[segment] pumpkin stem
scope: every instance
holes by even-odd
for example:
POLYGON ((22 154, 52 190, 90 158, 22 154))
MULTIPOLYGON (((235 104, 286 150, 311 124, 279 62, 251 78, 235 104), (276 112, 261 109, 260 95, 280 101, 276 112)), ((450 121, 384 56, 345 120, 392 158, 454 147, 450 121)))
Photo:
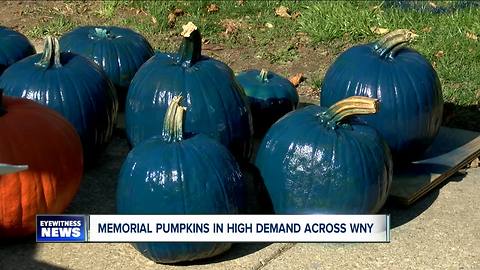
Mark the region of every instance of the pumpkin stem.
POLYGON ((115 34, 114 36, 109 29, 103 28, 99 28, 95 27, 93 31, 89 34, 89 38, 93 39, 97 38, 98 39, 111 39, 115 38, 115 34))
POLYGON ((201 59, 201 46, 202 42, 201 39, 201 35, 199 31, 195 25, 191 21, 187 24, 182 26, 183 30, 181 34, 184 38, 178 51, 179 58, 179 62, 183 65, 187 67, 191 67, 192 66, 201 59))
POLYGON ((5 108, 3 106, 3 91, 5 90, 1 89, 0 90, 0 116, 2 116, 6 114, 7 112, 5 108))
POLYGON ((414 39, 419 36, 409 30, 405 29, 398 29, 387 34, 382 38, 375 43, 374 48, 378 54, 382 57, 386 57, 393 58, 397 53, 399 51, 408 43, 414 40, 414 39))
POLYGON ((60 48, 59 44, 58 39, 51 36, 47 36, 45 39, 44 46, 44 50, 41 58, 35 65, 39 66, 43 68, 47 69, 53 66, 54 68, 58 68, 62 66, 60 60, 60 48))
POLYGON ((341 100, 329 107, 325 113, 327 116, 327 122, 333 126, 335 126, 344 119, 349 116, 367 114, 373 114, 379 111, 379 100, 377 99, 361 96, 353 96, 348 98, 341 100))
POLYGON ((261 69, 261 70, 258 76, 259 80, 260 80, 265 83, 266 82, 268 82, 268 70, 264 69, 261 69))
POLYGON ((175 96, 170 103, 165 116, 164 121, 164 125, 162 135, 165 141, 170 142, 178 142, 183 140, 183 118, 186 108, 179 105, 182 98, 181 96, 175 96))

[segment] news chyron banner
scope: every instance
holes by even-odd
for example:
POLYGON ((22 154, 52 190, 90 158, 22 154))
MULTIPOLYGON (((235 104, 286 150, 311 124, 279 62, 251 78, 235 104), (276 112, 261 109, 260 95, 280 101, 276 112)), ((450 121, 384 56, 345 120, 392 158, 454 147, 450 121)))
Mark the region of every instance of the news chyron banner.
POLYGON ((37 215, 37 242, 390 242, 390 215, 384 215, 84 215, 37 215))

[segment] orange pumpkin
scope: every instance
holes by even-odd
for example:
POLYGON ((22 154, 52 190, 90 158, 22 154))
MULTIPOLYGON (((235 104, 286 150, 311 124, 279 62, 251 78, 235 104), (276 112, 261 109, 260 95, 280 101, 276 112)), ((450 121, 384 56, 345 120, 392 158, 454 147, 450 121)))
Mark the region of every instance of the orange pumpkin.
POLYGON ((0 162, 3 167, 3 173, 0 165, 0 238, 12 238, 30 235, 34 233, 36 227, 35 222, 37 214, 51 214, 63 212, 73 199, 79 188, 83 172, 83 157, 81 141, 74 128, 55 111, 29 100, 2 96, 2 90, 0 90, 0 162), (16 167, 20 170, 9 170, 6 164, 15 165, 27 165, 29 168, 16 167))

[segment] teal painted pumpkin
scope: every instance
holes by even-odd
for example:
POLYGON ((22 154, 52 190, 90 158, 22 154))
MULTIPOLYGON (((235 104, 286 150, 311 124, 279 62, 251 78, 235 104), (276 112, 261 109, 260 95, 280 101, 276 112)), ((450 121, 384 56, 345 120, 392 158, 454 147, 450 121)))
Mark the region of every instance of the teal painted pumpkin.
POLYGON ((135 146, 145 140, 162 133, 162 122, 169 104, 174 96, 179 95, 184 97, 188 112, 185 121, 185 132, 202 133, 215 139, 230 149, 239 160, 247 159, 251 156, 252 141, 251 137, 253 132, 251 115, 243 89, 238 83, 232 70, 225 64, 215 59, 201 55, 201 36, 195 25, 190 23, 184 27, 183 41, 177 53, 158 53, 145 63, 138 71, 133 79, 128 92, 125 112, 126 130, 130 144, 135 146))
POLYGON ((28 56, 35 54, 35 49, 29 41, 24 35, 9 28, 5 27, 0 27, 0 75, 7 68, 14 63, 28 56))
POLYGON ((341 101, 328 108, 313 105, 291 112, 274 124, 264 137, 257 154, 256 163, 272 201, 275 213, 280 214, 366 214, 378 212, 386 200, 392 182, 392 164, 391 155, 387 145, 376 130, 358 120, 355 115, 376 113, 378 104, 376 100, 364 97, 353 97, 341 101))
POLYGON ((75 128, 81 139, 84 151, 85 163, 92 165, 111 139, 117 116, 118 104, 114 86, 101 69, 92 61, 82 56, 71 53, 61 53, 57 38, 47 37, 45 41, 45 48, 43 53, 30 56, 17 62, 6 69, 0 78, 0 88, 3 88, 6 95, 27 98, 55 110, 68 120, 75 128))
POLYGON ((263 135, 270 127, 275 122, 289 112, 296 109, 299 101, 299 97, 296 89, 292 83, 287 79, 273 72, 262 69, 261 71, 252 69, 241 72, 236 77, 240 84, 243 88, 248 98, 253 120, 254 132, 258 135, 263 135))
MULTIPOLYGON (((121 169, 117 190, 117 211, 121 214, 236 214, 245 207, 245 187, 244 178, 238 164, 227 148, 206 135, 183 132, 183 113, 186 108, 179 106, 180 97, 174 97, 167 111, 161 135, 149 139, 136 145, 129 154, 121 169)), ((211 257, 222 253, 230 248, 231 243, 133 243, 134 247, 145 256, 154 261, 162 263, 173 263, 196 260, 211 257)))
POLYGON ((142 64, 155 54, 153 49, 147 40, 140 34, 130 29, 121 27, 111 26, 82 26, 76 28, 62 36, 59 41, 63 51, 76 53, 86 57, 92 60, 101 67, 109 78, 114 83, 119 101, 120 111, 124 110, 126 94, 131 81, 135 74, 142 64))
POLYGON ((440 81, 434 69, 426 58, 416 51, 405 46, 412 38, 413 34, 409 31, 397 30, 388 34, 377 42, 355 46, 342 53, 329 68, 323 81, 320 100, 322 106, 328 107, 341 100, 350 96, 365 96, 379 99, 382 105, 382 110, 377 114, 360 117, 370 125, 376 128, 387 142, 393 154, 396 164, 407 162, 419 157, 431 144, 437 135, 441 126, 443 113, 443 99, 440 81))

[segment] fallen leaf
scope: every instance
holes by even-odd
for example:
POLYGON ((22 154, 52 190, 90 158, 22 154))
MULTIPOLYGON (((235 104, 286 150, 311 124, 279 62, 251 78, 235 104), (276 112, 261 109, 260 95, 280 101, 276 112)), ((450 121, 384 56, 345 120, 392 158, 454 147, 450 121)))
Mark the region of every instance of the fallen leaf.
POLYGON ((136 15, 139 15, 141 13, 143 15, 147 15, 147 13, 142 9, 137 9, 136 11, 136 15))
POLYGON ((268 28, 273 28, 274 26, 274 25, 270 23, 266 23, 265 26, 268 28))
POLYGON ((168 17, 167 18, 167 22, 169 27, 172 28, 174 27, 176 21, 176 17, 178 17, 173 13, 169 13, 168 17))
POLYGON ((430 1, 427 3, 433 8, 437 8, 437 6, 434 2, 430 1))
POLYGON ((478 40, 478 36, 476 34, 469 32, 467 32, 466 35, 467 38, 473 40, 477 41, 478 40))
POLYGON ((301 13, 299 11, 295 11, 291 16, 292 19, 295 19, 301 16, 301 13))
POLYGON ((275 14, 278 16, 286 18, 290 18, 292 16, 289 14, 289 10, 288 8, 284 6, 281 6, 275 9, 275 14))
POLYGON ((240 26, 240 23, 232 19, 225 19, 220 22, 225 30, 223 33, 223 35, 227 37, 236 32, 240 26))
POLYGON ((179 8, 175 8, 173 12, 176 16, 180 16, 184 15, 184 11, 183 10, 179 8))
POLYGON ((153 16, 151 16, 152 23, 157 24, 158 23, 157 19, 153 16))
POLYGON ((444 52, 440 50, 441 51, 439 51, 434 55, 438 58, 442 58, 445 54, 444 52))
POLYGON ((207 12, 210 13, 214 13, 218 11, 219 11, 219 7, 215 4, 211 3, 213 4, 208 5, 207 8, 207 12))
POLYGON ((294 75, 289 78, 289 81, 295 86, 293 87, 297 87, 302 81, 304 81, 305 77, 304 79, 303 73, 298 73, 294 75))
POLYGON ((370 29, 372 33, 380 35, 383 35, 389 32, 390 30, 386 28, 376 27, 371 27, 370 29))
POLYGON ((245 1, 246 0, 237 0, 237 4, 241 6, 243 6, 243 5, 245 1))
POLYGON ((480 167, 480 158, 476 158, 478 159, 473 160, 470 165, 469 167, 472 168, 476 168, 480 167))

